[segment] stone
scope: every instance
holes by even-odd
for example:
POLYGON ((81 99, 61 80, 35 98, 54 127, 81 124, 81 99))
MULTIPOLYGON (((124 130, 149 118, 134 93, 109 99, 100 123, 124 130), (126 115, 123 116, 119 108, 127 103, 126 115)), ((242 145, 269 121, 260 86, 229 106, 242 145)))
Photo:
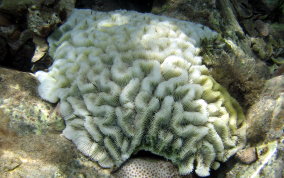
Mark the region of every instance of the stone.
POLYGON ((257 160, 257 158, 256 149, 253 147, 249 147, 251 148, 248 148, 238 151, 235 157, 241 162, 245 164, 250 164, 255 161, 257 160))
POLYGON ((25 135, 25 134, 30 132, 39 134, 51 129, 55 131, 61 131, 64 127, 64 123, 63 121, 56 112, 51 104, 46 103, 39 98, 36 91, 37 81, 32 74, 28 73, 24 73, 16 71, 0 68, 0 77, 1 81, 0 90, 1 90, 0 97, 0 110, 2 110, 2 113, 6 115, 10 118, 9 125, 10 129, 16 132, 21 135, 25 135))
MULTIPOLYGON (((259 98, 250 108, 247 113, 248 127, 247 137, 248 141, 248 148, 250 145, 254 145, 257 156, 258 159, 253 162, 251 162, 247 165, 242 163, 237 163, 233 166, 231 170, 226 173, 226 177, 272 177, 279 178, 283 177, 284 173, 284 158, 284 136, 283 132, 284 128, 284 75, 279 75, 281 76, 274 77, 266 81, 264 88, 259 98)), ((251 159, 252 150, 250 150, 249 152, 251 159)), ((246 158, 243 154, 242 158, 246 158)), ((254 149, 253 147, 248 149, 254 149)), ((241 151, 239 154, 242 155, 241 151)), ((249 159, 245 159, 246 161, 249 159)))
POLYGON ((281 138, 283 136, 284 122, 284 90, 283 92, 284 84, 284 76, 280 75, 271 79, 266 82, 262 93, 258 101, 254 105, 250 107, 247 114, 248 124, 247 137, 250 143, 258 143, 264 140, 268 140, 270 141, 281 138))
POLYGON ((99 169, 96 164, 88 160, 81 154, 74 147, 70 142, 61 135, 61 131, 64 127, 63 119, 57 113, 55 106, 43 101, 38 95, 36 89, 38 84, 33 74, 2 68, 0 68, 0 156, 0 177, 76 177, 81 174, 88 177, 110 177, 109 173, 99 169))

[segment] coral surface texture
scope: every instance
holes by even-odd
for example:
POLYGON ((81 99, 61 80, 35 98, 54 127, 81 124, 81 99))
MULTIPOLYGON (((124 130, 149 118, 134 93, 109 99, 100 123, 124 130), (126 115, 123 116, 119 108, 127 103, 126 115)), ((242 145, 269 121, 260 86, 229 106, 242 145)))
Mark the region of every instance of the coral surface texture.
POLYGON ((64 136, 74 142, 80 151, 105 168, 117 168, 129 158, 132 154, 141 150, 146 150, 170 160, 178 167, 180 174, 189 174, 194 170, 200 177, 209 175, 210 168, 217 169, 220 163, 225 161, 238 150, 244 146, 244 116, 239 105, 209 74, 208 70, 202 63, 202 57, 198 56, 202 40, 215 38, 217 33, 202 25, 151 14, 144 14, 130 11, 98 12, 90 10, 75 9, 65 24, 64 24, 48 38, 50 54, 55 60, 48 72, 37 72, 36 76, 40 82, 39 93, 42 98, 53 103, 60 101, 60 111, 67 125, 63 132, 64 136))

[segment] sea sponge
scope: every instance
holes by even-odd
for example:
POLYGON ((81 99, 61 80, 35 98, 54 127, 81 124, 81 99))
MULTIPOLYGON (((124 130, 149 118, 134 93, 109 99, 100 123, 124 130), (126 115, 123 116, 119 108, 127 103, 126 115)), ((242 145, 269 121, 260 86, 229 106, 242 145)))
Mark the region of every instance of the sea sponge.
POLYGON ((215 38, 217 33, 202 25, 151 14, 144 14, 131 11, 98 12, 90 10, 83 10, 75 9, 65 24, 49 37, 50 54, 55 60, 48 72, 37 72, 36 76, 40 82, 39 93, 42 98, 54 103, 60 100, 60 111, 66 123, 66 127, 63 133, 65 137, 73 141, 79 150, 105 168, 117 168, 134 153, 140 150, 146 150, 170 160, 178 166, 180 174, 190 174, 195 167, 195 172, 200 176, 208 176, 211 168, 215 169, 219 167, 219 162, 224 162, 244 145, 244 116, 239 105, 209 74, 208 70, 202 63, 202 57, 198 56, 201 40, 215 38))

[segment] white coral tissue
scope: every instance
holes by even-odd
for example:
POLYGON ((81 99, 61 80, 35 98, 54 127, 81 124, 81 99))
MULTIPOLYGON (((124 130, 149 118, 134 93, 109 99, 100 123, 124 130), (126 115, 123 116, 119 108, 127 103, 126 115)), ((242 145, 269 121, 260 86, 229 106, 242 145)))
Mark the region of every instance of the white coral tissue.
POLYGON ((53 103, 60 101, 60 111, 65 120, 66 127, 63 133, 65 137, 73 141, 81 152, 105 168, 117 168, 135 152, 142 150, 146 150, 170 160, 178 166, 180 174, 189 174, 194 170, 200 176, 208 176, 211 168, 215 169, 243 146, 243 115, 239 105, 226 91, 209 76, 207 68, 202 63, 202 57, 198 56, 201 46, 201 41, 206 38, 211 39, 216 37, 217 33, 202 25, 190 22, 178 20, 166 17, 121 10, 107 13, 88 10, 75 9, 67 21, 49 37, 50 54, 55 60, 48 72, 37 72, 36 75, 40 82, 39 93, 42 98, 53 103))

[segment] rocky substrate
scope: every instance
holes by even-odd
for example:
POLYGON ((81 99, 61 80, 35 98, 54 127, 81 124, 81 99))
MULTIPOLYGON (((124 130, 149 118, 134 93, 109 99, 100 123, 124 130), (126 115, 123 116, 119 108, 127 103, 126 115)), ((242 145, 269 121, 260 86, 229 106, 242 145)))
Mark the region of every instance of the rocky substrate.
MULTIPOLYGON (((184 20, 189 20, 207 25, 221 34, 217 41, 204 42, 207 47, 202 53, 204 57, 204 62, 210 70, 212 76, 220 83, 236 98, 243 107, 246 115, 248 125, 247 132, 247 146, 224 164, 216 171, 212 172, 211 177, 264 177, 279 178, 283 177, 284 127, 284 109, 283 24, 283 2, 276 0, 262 0, 254 6, 254 1, 203 0, 201 1, 169 0, 148 1, 141 11, 164 15, 184 20)), ((52 61, 47 54, 46 36, 59 24, 63 23, 68 13, 75 5, 75 1, 71 0, 42 0, 33 6, 33 0, 16 1, 2 0, 0 6, 0 65, 7 68, 0 67, 0 177, 112 177, 131 176, 134 170, 149 177, 157 177, 159 170, 163 170, 168 173, 168 177, 181 177, 176 174, 177 170, 171 163, 165 160, 144 158, 133 158, 114 173, 102 169, 95 163, 89 160, 80 153, 71 142, 60 135, 65 126, 56 106, 41 100, 37 93, 38 83, 31 72, 48 68, 52 61), (157 168, 157 172, 147 165, 148 161, 157 168), (10 2, 15 2, 11 6, 10 2)), ((90 4, 87 0, 76 5, 82 7, 105 11, 124 7, 131 9, 140 10, 142 6, 136 4, 110 0, 106 1, 94 1, 90 4)), ((187 177, 196 177, 196 175, 191 175, 187 177)))

